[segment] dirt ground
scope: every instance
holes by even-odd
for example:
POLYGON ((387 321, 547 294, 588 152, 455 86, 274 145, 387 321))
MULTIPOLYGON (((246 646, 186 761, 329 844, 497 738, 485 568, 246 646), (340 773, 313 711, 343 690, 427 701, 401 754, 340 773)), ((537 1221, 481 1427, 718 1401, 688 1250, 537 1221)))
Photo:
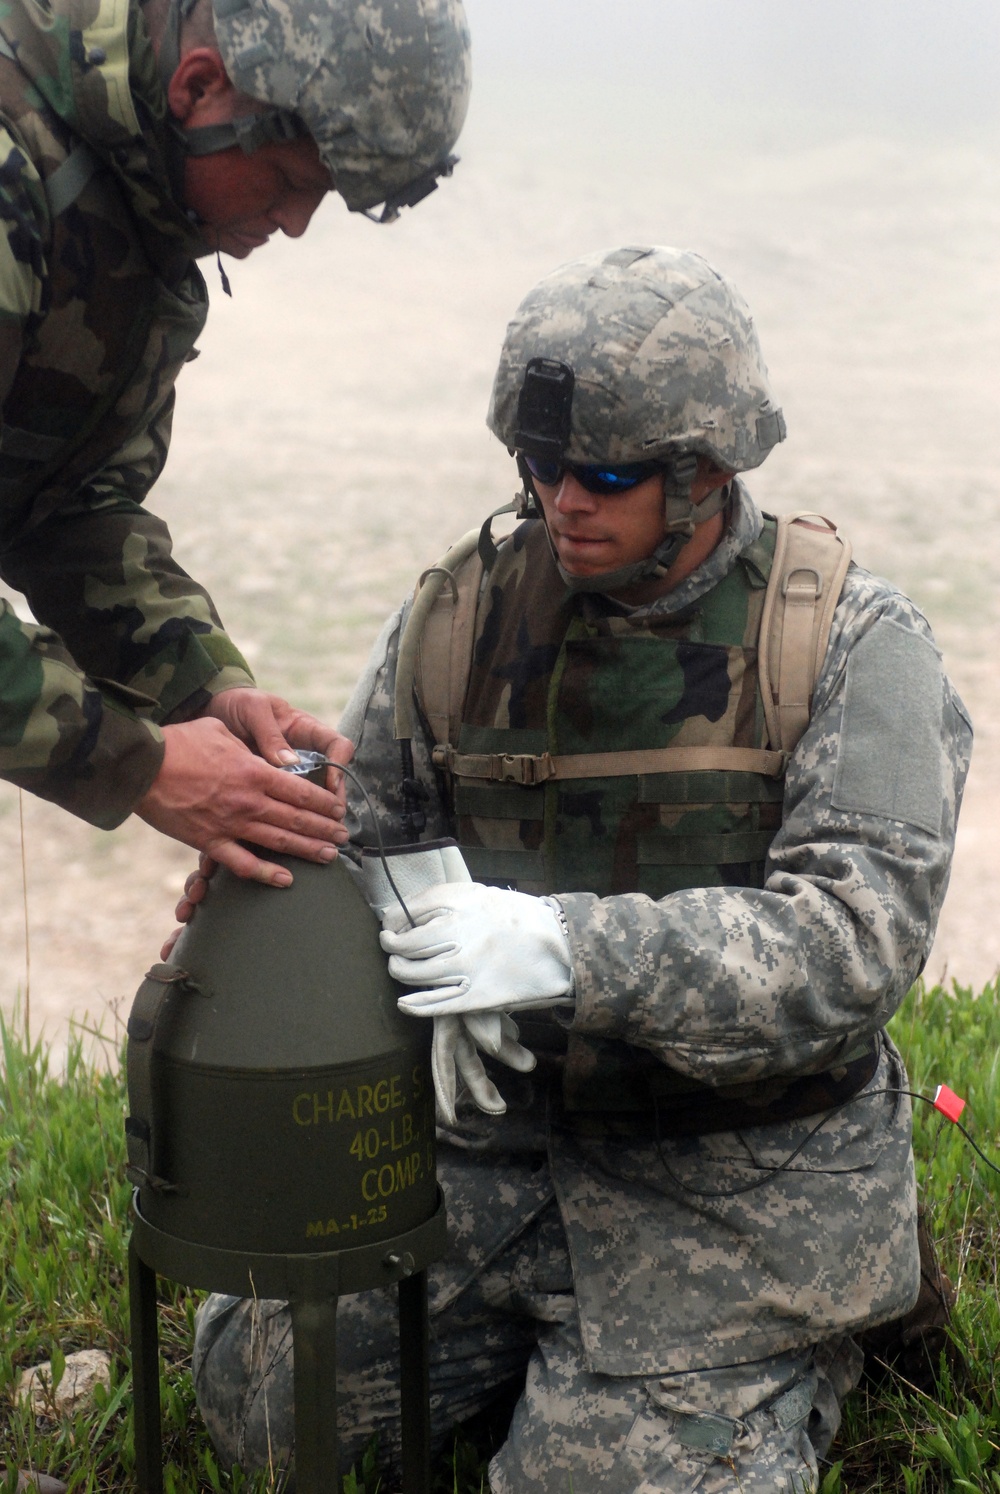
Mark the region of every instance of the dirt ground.
MULTIPOLYGON (((485 124, 469 136, 460 173, 414 215, 389 231, 352 221, 331 202, 301 244, 277 243, 229 271, 235 297, 222 297, 213 265, 205 265, 214 303, 201 359, 183 374, 171 460, 150 504, 169 519, 181 563, 209 587, 229 628, 266 684, 331 719, 340 709, 384 615, 448 543, 512 493, 510 462, 482 425, 503 324, 527 288, 560 261, 601 245, 668 241, 697 247, 736 279, 751 305, 788 420, 790 439, 750 483, 757 500, 777 509, 819 508, 851 534, 857 559, 896 580, 926 608, 978 734, 949 893, 928 973, 980 987, 1000 969, 994 843, 1000 821, 1000 706, 995 681, 1000 645, 1000 420, 1000 278, 996 258, 1000 157, 985 148, 915 146, 855 139, 784 148, 748 143, 744 155, 646 151, 641 162, 612 151, 602 136, 550 163, 497 142, 485 124)), ((25 905, 29 930, 31 1024, 61 1048, 71 1020, 113 1028, 156 952, 193 855, 133 821, 108 836, 0 785, 0 1004, 8 1014, 27 992, 25 905)))

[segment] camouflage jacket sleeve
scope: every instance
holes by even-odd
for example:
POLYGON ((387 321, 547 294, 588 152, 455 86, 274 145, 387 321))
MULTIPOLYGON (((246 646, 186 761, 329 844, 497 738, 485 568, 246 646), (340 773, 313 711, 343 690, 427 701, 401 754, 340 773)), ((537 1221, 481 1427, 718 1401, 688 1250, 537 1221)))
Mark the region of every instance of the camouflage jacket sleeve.
POLYGON ((948 880, 957 816, 971 749, 971 729, 964 708, 947 679, 926 621, 910 601, 885 582, 854 566, 842 593, 809 725, 788 766, 781 826, 771 846, 764 889, 722 887, 681 891, 656 902, 639 894, 600 898, 581 893, 559 897, 569 923, 577 994, 574 1025, 579 1031, 632 1043, 703 1083, 736 1083, 768 1076, 819 1070, 885 1024, 926 962, 948 880))
MULTIPOLYGON (((106 829, 120 822, 150 785, 162 761, 162 739, 155 725, 196 715, 212 692, 254 683, 248 667, 226 635, 207 595, 173 562, 167 527, 141 504, 162 468, 169 438, 174 393, 169 383, 129 440, 75 491, 67 491, 45 516, 8 534, 0 561, 2 578, 25 594, 41 627, 21 623, 8 607, 0 622, 0 706, 3 736, 1 774, 106 829)), ((20 360, 24 335, 45 312, 46 277, 40 221, 45 211, 36 172, 5 130, 0 129, 0 402, 6 397, 20 360)), ((5 446, 0 426, 0 461, 5 446)))
POLYGON ((153 781, 163 756, 163 736, 152 722, 141 718, 129 693, 106 684, 102 687, 82 674, 56 633, 21 621, 6 602, 0 602, 0 776, 55 802, 101 828, 110 829, 123 820, 153 781))

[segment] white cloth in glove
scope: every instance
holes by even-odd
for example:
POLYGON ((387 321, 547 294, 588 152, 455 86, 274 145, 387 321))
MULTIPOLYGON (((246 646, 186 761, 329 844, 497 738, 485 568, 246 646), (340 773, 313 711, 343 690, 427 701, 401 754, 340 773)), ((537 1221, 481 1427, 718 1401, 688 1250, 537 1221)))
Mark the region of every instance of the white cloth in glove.
MULTIPOLYGON (((477 1108, 489 1114, 505 1114, 506 1103, 487 1075, 478 1049, 518 1072, 530 1072, 536 1065, 535 1056, 517 1041, 518 1031, 514 1021, 500 1011, 479 1015, 433 1018, 432 1071, 438 1119, 455 1127, 459 1080, 465 1085, 477 1108)), ((394 884, 408 906, 421 890, 443 883, 472 883, 460 848, 452 840, 389 848, 387 859, 394 884)), ((405 927, 410 926, 387 876, 380 852, 365 848, 362 854, 362 880, 367 901, 381 917, 390 909, 399 914, 405 927)))
POLYGON ((549 899, 471 883, 448 883, 425 890, 407 901, 414 928, 398 906, 385 910, 381 946, 390 956, 389 973, 400 982, 422 988, 398 1000, 399 1009, 414 1015, 436 1016, 551 1007, 571 999, 573 980, 569 942, 556 906, 549 899))

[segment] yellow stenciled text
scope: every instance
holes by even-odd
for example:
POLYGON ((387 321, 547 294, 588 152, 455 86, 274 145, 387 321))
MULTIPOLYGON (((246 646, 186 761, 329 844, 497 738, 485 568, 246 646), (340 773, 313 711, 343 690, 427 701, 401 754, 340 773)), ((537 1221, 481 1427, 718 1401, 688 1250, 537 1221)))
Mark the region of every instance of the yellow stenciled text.
POLYGON ((419 1152, 415 1151, 404 1158, 397 1159, 394 1163, 385 1163, 379 1168, 371 1168, 362 1175, 361 1190, 366 1202, 372 1202, 380 1198, 387 1198, 412 1186, 423 1178, 423 1162, 419 1152))
POLYGON ((292 1108, 294 1123, 303 1127, 347 1120, 357 1121, 403 1108, 407 1103, 401 1075, 396 1074, 372 1083, 362 1083, 339 1090, 330 1089, 325 1092, 303 1092, 296 1096, 292 1108))

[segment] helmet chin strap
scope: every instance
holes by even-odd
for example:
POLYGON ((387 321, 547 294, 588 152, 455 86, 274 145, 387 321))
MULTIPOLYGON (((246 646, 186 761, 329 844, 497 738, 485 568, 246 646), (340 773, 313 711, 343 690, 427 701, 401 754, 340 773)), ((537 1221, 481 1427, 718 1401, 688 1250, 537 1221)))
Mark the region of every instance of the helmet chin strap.
MULTIPOLYGON (((279 108, 269 108, 264 111, 254 112, 223 123, 183 129, 168 113, 172 151, 171 171, 176 189, 182 187, 184 158, 188 156, 206 156, 237 146, 248 156, 264 145, 294 140, 308 133, 302 121, 291 111, 279 108)), ((184 21, 194 8, 198 0, 171 0, 158 53, 157 64, 165 95, 181 60, 181 30, 184 21)))
POLYGON ((587 576, 574 575, 566 570, 560 561, 529 471, 519 456, 518 466, 524 484, 526 505, 533 503, 545 526, 549 547, 560 576, 569 593, 607 593, 625 589, 642 581, 666 575, 674 561, 697 527, 722 511, 728 499, 729 483, 724 483, 696 504, 691 502, 690 495, 697 469, 697 454, 688 451, 665 462, 663 475, 664 493, 664 537, 649 556, 613 571, 587 576))

